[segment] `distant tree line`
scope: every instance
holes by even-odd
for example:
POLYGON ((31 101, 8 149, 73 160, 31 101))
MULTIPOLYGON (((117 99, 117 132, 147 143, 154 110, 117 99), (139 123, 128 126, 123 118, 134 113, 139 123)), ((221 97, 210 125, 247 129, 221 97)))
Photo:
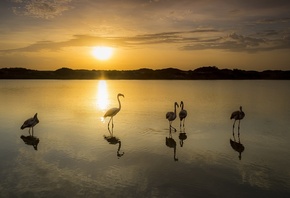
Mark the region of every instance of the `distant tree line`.
POLYGON ((201 67, 194 70, 190 70, 186 71, 174 68, 159 69, 155 70, 146 68, 142 68, 137 70, 89 70, 79 69, 75 70, 68 68, 63 67, 54 71, 44 71, 34 70, 23 68, 4 68, 0 69, 0 79, 133 79, 161 79, 194 80, 234 79, 281 79, 290 80, 290 70, 285 71, 279 70, 268 70, 260 72, 256 71, 249 71, 237 69, 220 69, 215 66, 204 66, 206 67, 201 67))

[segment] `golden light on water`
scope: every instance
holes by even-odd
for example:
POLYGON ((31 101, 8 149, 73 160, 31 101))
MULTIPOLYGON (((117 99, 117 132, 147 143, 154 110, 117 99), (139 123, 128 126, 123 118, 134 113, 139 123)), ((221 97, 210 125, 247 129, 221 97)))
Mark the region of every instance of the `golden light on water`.
POLYGON ((97 108, 101 109, 99 110, 103 110, 107 109, 108 105, 108 95, 107 84, 105 80, 100 80, 98 84, 97 99, 97 108))

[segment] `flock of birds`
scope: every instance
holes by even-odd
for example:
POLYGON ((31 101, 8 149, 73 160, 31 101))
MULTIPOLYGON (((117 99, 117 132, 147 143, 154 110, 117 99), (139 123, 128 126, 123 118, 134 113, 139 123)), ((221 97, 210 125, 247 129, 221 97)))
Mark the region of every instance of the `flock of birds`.
MULTIPOLYGON (((174 111, 168 112, 166 114, 166 118, 169 122, 169 127, 171 131, 171 128, 174 129, 175 132, 176 130, 177 129, 172 126, 172 122, 176 119, 177 115, 176 114, 176 107, 179 107, 178 103, 176 101, 174 104, 174 111)), ((184 126, 185 119, 187 116, 187 112, 184 108, 184 104, 182 100, 180 104, 181 109, 179 113, 180 123, 180 127, 181 127, 183 123, 183 128, 184 126)))
MULTIPOLYGON (((108 123, 108 129, 111 122, 112 126, 112 129, 114 126, 113 119, 116 114, 121 110, 121 103, 119 97, 126 97, 122 94, 120 92, 117 96, 118 104, 119 102, 119 107, 112 108, 107 111, 104 115, 103 117, 106 118, 106 117, 110 117, 110 119, 108 123)), ((33 134, 33 128, 36 124, 40 123, 36 113, 33 117, 26 120, 21 127, 21 129, 29 128, 29 135, 32 128, 32 136, 33 134)), ((169 127, 175 130, 177 129, 172 126, 172 122, 176 119, 177 116, 176 111, 176 107, 180 107, 176 101, 174 104, 174 111, 167 112, 166 114, 166 118, 169 122, 169 127)), ((242 110, 242 106, 240 106, 240 110, 238 111, 234 111, 231 115, 230 119, 234 119, 233 128, 234 129, 236 121, 238 120, 239 121, 238 130, 240 127, 240 120, 241 120, 245 117, 245 113, 242 110)), ((184 108, 184 102, 182 101, 181 100, 180 105, 181 109, 179 113, 180 123, 180 127, 182 126, 184 127, 185 118, 187 117, 187 112, 184 108)))
MULTIPOLYGON (((169 122, 169 127, 170 133, 171 135, 171 129, 173 129, 176 133, 177 129, 172 126, 172 122, 177 118, 176 108, 178 107, 179 108, 180 107, 181 109, 178 115, 180 120, 180 128, 185 125, 185 119, 187 116, 187 112, 184 108, 184 102, 182 101, 181 100, 180 105, 176 102, 174 102, 174 111, 167 112, 166 114, 166 118, 169 122)), ((114 126, 113 120, 114 116, 116 116, 121 109, 121 106, 120 97, 126 97, 122 94, 120 92, 117 96, 119 107, 115 107, 110 109, 105 113, 103 117, 106 118, 106 117, 110 117, 110 119, 108 123, 108 129, 110 132, 110 124, 111 122, 112 131, 114 126)), ((40 123, 36 113, 33 117, 26 120, 21 127, 21 129, 29 128, 29 132, 30 136, 29 137, 27 136, 25 140, 22 138, 25 142, 30 140, 31 137, 33 137, 33 128, 36 124, 40 123), (30 130, 32 130, 32 135, 30 134, 30 130)), ((233 137, 234 135, 234 130, 236 121, 239 121, 238 128, 238 134, 239 136, 240 122, 245 116, 245 114, 242 109, 242 106, 240 106, 240 110, 236 111, 234 111, 231 115, 230 119, 234 119, 233 128, 233 137)), ((174 147, 174 142, 175 142, 171 137, 167 138, 166 136, 166 145, 170 147, 174 147)), ((185 133, 181 133, 182 136, 186 135, 185 133)), ((233 146, 233 141, 231 141, 231 145, 233 146)), ((38 140, 37 144, 40 141, 38 140)), ((237 145, 234 146, 237 147, 237 145)), ((175 145, 176 147, 176 142, 175 145)))

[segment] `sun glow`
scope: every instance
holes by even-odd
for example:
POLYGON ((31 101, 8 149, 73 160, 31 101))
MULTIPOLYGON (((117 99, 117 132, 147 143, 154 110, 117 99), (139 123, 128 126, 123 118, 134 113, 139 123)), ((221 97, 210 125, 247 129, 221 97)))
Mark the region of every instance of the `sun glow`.
POLYGON ((110 59, 113 54, 113 50, 114 51, 112 47, 102 46, 96 46, 98 47, 94 47, 92 50, 92 54, 96 59, 101 60, 106 60, 110 59))
POLYGON ((108 104, 108 94, 107 85, 105 80, 100 80, 98 84, 97 99, 96 104, 97 102, 97 107, 102 110, 105 110, 107 108, 108 104))

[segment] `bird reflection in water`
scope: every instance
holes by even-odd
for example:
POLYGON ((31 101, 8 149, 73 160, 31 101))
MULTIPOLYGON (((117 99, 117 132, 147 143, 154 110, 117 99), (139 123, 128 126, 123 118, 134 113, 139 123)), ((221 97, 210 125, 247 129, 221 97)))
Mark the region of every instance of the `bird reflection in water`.
POLYGON ((240 139, 240 135, 238 135, 238 141, 236 141, 235 134, 233 134, 233 139, 234 140, 230 139, 230 144, 233 150, 234 150, 240 154, 238 156, 239 158, 240 161, 242 158, 242 153, 245 149, 244 145, 241 143, 240 139))
POLYGON ((112 132, 108 127, 108 130, 110 135, 108 136, 104 135, 104 139, 110 144, 114 145, 118 144, 117 155, 118 158, 122 157, 125 153, 124 152, 120 152, 121 147, 121 143, 120 139, 114 136, 113 133, 113 129, 112 127, 112 132))
POLYGON ((178 158, 176 156, 176 142, 172 137, 171 129, 170 127, 169 133, 169 137, 166 137, 166 142, 165 142, 167 147, 172 148, 173 148, 174 153, 173 158, 174 156, 174 161, 178 161, 178 158))
POLYGON ((245 116, 245 114, 242 109, 242 106, 240 106, 240 110, 238 111, 234 111, 231 115, 230 119, 234 119, 234 121, 232 131, 233 139, 234 140, 230 139, 230 144, 233 149, 234 150, 239 153, 239 158, 241 161, 242 155, 242 153, 245 149, 244 145, 241 143, 240 138, 240 122, 245 116), (236 141, 235 134, 235 124, 237 120, 239 121, 238 128, 238 141, 236 141))
POLYGON ((186 135, 185 131, 179 133, 180 146, 183 147, 184 141, 185 140, 187 139, 187 135, 186 135))
POLYGON ((180 106, 181 109, 179 113, 180 123, 180 132, 179 134, 180 146, 183 147, 184 141, 185 140, 187 139, 187 136, 185 132, 185 119, 187 116, 187 112, 184 108, 184 103, 185 102, 181 101, 180 106))
POLYGON ((37 147, 39 143, 39 138, 36 137, 32 135, 28 135, 28 136, 21 135, 20 138, 23 140, 25 144, 33 146, 34 149, 37 150, 37 147))

